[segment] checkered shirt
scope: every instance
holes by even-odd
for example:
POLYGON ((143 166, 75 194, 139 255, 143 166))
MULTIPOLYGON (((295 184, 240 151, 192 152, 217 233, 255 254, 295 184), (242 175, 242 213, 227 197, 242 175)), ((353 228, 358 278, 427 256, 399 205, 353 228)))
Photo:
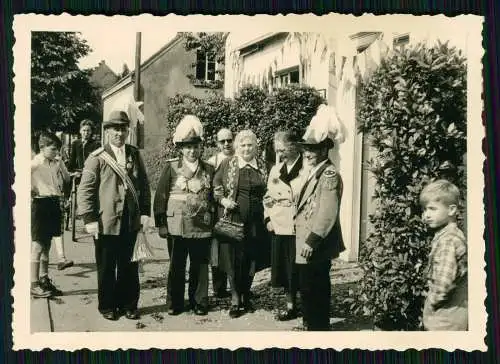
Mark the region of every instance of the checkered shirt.
POLYGON ((434 237, 431 244, 432 246, 427 270, 428 286, 429 288, 427 298, 428 302, 434 307, 438 306, 448 299, 453 292, 458 282, 462 280, 467 274, 467 250, 466 239, 463 233, 454 222, 439 230, 434 237))

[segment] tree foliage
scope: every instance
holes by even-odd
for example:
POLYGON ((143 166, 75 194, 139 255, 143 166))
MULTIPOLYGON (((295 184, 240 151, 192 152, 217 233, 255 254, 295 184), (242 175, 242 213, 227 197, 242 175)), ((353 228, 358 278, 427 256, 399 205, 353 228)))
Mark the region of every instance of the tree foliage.
POLYGON ((123 63, 122 69, 122 73, 121 71, 120 77, 124 77, 128 75, 129 73, 130 75, 130 70, 127 64, 125 63, 123 63))
POLYGON ((89 83, 90 70, 79 70, 78 61, 89 53, 90 49, 85 40, 81 39, 76 32, 32 32, 31 65, 31 121, 32 129, 36 132, 47 129, 54 131, 77 132, 79 122, 84 118, 91 118, 96 121, 100 119, 99 101, 100 97, 97 90, 89 83))
POLYGON ((191 32, 186 32, 181 34, 186 38, 185 49, 188 50, 199 50, 205 53, 211 53, 215 55, 216 61, 220 64, 224 64, 225 58, 225 42, 229 33, 217 32, 210 33, 204 32, 193 33, 191 32))
MULTIPOLYGON (((466 66, 464 58, 458 50, 445 44, 428 47, 420 44, 412 48, 400 51, 383 61, 377 70, 361 88, 359 115, 360 128, 368 137, 376 156, 368 160, 368 167, 376 182, 375 193, 376 211, 370 218, 370 233, 361 248, 360 263, 365 273, 361 286, 359 300, 354 302, 354 306, 373 318, 376 325, 387 330, 415 330, 419 325, 426 285, 423 272, 429 253, 429 235, 420 218, 419 194, 425 184, 435 178, 446 178, 456 184, 462 192, 466 190, 465 154, 466 150, 466 66)), ((465 195, 460 204, 464 208, 465 195)))
MULTIPOLYGON (((197 80, 194 74, 188 76, 194 84, 199 84, 209 88, 216 89, 223 87, 225 56, 225 43, 229 33, 219 32, 199 32, 195 33, 191 32, 184 32, 180 34, 185 38, 185 48, 187 51, 196 50, 206 54, 213 54, 218 66, 215 72, 218 74, 218 79, 211 81, 197 80)), ((191 66, 196 67, 196 62, 191 66)))
POLYGON ((212 93, 208 98, 199 99, 189 95, 178 95, 168 100, 168 109, 165 122, 165 138, 160 149, 153 152, 145 153, 145 160, 153 187, 157 184, 165 159, 177 157, 178 153, 172 144, 172 135, 177 125, 184 115, 189 114, 197 115, 201 120, 204 126, 205 137, 204 148, 204 159, 216 153, 216 134, 220 128, 229 128, 236 133, 244 129, 251 129, 258 137, 260 150, 264 151, 271 141, 276 130, 292 130, 301 136, 316 111, 318 106, 325 101, 316 89, 310 87, 292 85, 287 87, 276 89, 273 93, 269 93, 256 86, 248 86, 243 88, 235 99, 227 99, 216 93, 212 93))

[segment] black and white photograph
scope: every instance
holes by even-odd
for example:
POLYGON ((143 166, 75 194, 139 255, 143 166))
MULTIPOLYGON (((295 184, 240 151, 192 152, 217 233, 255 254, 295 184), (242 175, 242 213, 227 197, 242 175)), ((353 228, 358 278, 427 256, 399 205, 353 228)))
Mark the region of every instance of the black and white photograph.
POLYGON ((478 16, 323 15, 257 16, 63 16, 17 15, 14 20, 15 162, 16 181, 13 332, 15 349, 102 349, 283 347, 328 348, 486 350, 485 286, 482 127, 482 18, 478 16))

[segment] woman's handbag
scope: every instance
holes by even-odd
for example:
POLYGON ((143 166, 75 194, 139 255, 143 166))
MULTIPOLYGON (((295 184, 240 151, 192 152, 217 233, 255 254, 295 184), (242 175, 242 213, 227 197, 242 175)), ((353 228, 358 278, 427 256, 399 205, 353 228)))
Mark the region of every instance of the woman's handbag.
POLYGON ((234 241, 239 242, 243 241, 244 237, 244 224, 242 223, 234 222, 229 219, 227 215, 227 211, 225 209, 224 214, 217 222, 214 227, 214 233, 219 236, 225 239, 234 241))

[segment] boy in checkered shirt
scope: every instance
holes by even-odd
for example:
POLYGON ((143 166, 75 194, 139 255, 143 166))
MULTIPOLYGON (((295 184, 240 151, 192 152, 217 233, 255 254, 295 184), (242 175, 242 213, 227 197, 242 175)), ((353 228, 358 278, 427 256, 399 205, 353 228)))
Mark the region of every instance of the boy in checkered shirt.
POLYGON ((445 180, 438 180, 427 185, 420 194, 420 202, 423 208, 423 220, 435 234, 431 244, 431 250, 427 268, 428 290, 423 312, 423 326, 425 330, 454 331, 464 331, 468 329, 468 304, 467 281, 467 248, 466 239, 462 231, 457 227, 456 218, 460 192, 455 185, 445 180))

